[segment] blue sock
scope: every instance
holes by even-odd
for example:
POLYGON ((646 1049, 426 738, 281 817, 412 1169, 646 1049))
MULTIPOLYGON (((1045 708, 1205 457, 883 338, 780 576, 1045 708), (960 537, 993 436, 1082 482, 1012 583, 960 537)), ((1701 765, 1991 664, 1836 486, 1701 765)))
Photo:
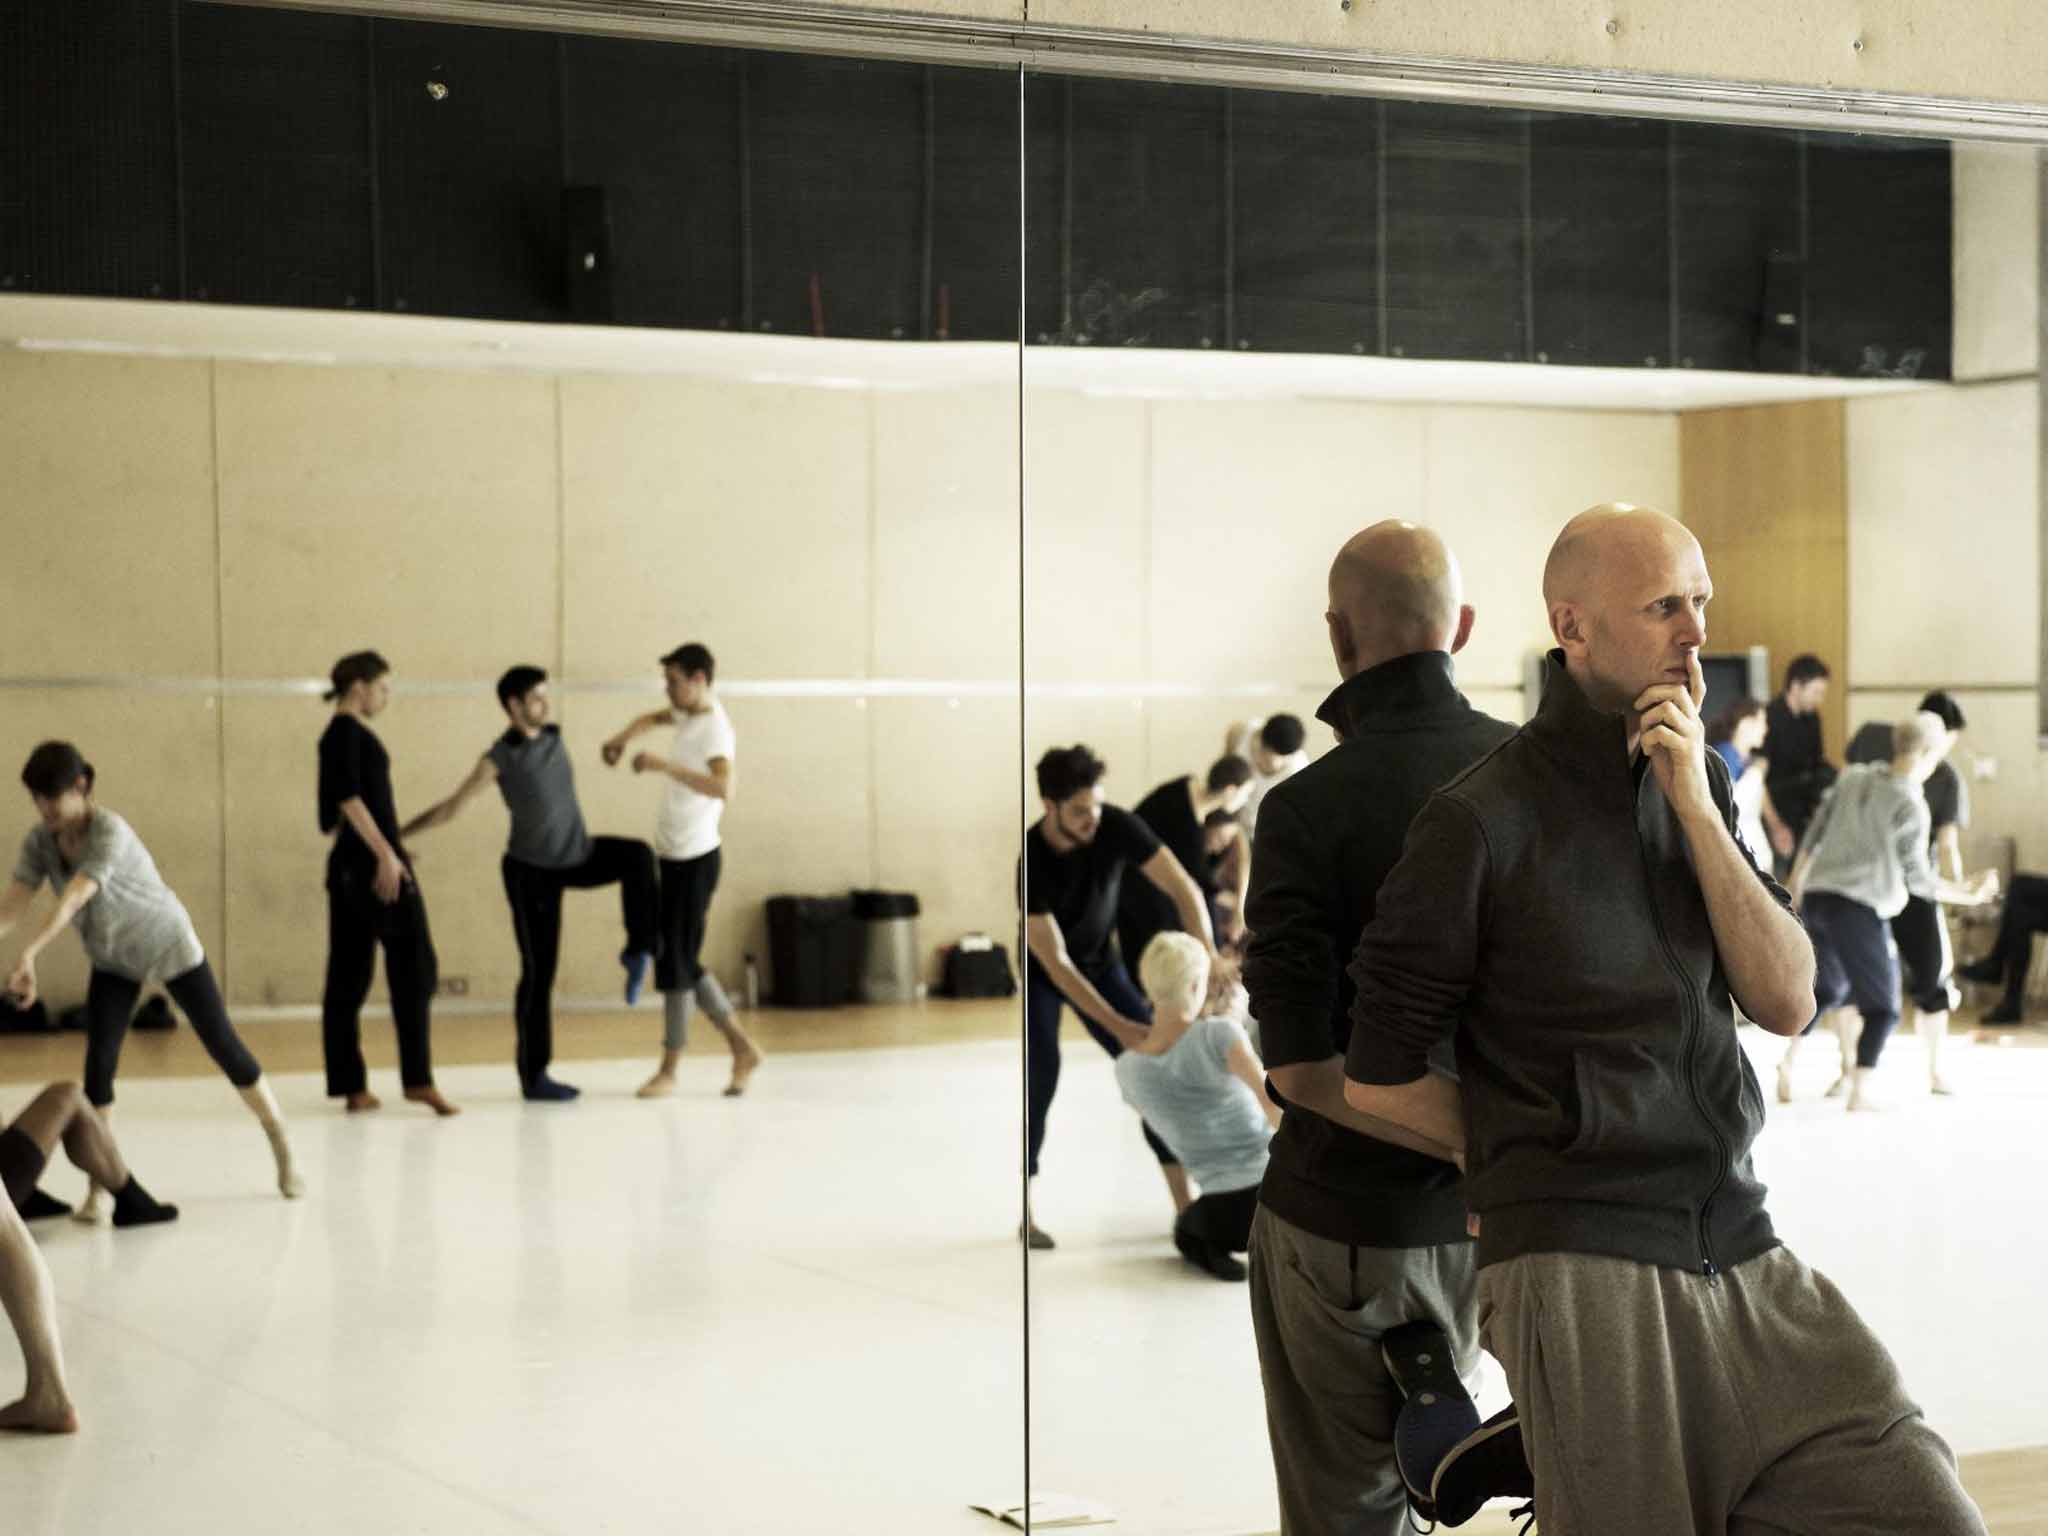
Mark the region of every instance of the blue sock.
POLYGON ((653 961, 653 955, 645 951, 627 951, 621 958, 627 972, 623 999, 628 1007, 636 1005, 642 995, 653 961))

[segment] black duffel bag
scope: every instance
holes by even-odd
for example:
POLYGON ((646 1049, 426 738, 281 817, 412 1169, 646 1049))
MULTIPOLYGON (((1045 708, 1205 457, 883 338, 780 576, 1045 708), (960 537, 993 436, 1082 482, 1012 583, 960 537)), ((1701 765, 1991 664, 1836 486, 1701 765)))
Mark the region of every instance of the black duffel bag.
POLYGON ((944 995, 956 998, 998 998, 1013 996, 1017 989, 1008 954, 1004 946, 976 936, 945 948, 941 989, 944 995))

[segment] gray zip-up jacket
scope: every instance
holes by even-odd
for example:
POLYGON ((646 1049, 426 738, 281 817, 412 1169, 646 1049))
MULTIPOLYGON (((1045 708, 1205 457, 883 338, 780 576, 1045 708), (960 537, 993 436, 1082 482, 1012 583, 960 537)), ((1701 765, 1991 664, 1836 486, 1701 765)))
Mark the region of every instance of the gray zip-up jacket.
MULTIPOLYGON (((1628 754, 1625 719, 1594 710, 1553 650, 1538 715, 1513 737, 1430 797, 1384 887, 1351 964, 1357 990, 1347 1075, 1363 1083, 1402 1084, 1422 1076, 1431 1044, 1454 1032, 1467 1134, 1467 1205, 1482 1218, 1477 1261, 1483 1266, 1540 1250, 1600 1254, 1712 1275, 1777 1245, 1750 1153, 1765 1116, 1762 1094, 1736 1038, 1735 1008, 1681 827, 1645 762, 1628 754)), ((1740 844, 1726 766, 1710 751, 1706 770, 1730 833, 1740 844)), ((1758 876, 1789 912, 1786 893, 1762 871, 1758 876)))

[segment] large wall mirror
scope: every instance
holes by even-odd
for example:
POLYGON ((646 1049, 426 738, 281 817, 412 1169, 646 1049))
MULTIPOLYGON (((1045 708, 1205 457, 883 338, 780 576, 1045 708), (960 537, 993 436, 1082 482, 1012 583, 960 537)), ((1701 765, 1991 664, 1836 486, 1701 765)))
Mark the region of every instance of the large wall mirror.
MULTIPOLYGON (((2042 843, 2036 789, 2038 171, 2031 148, 1032 72, 1026 81, 1026 757, 1053 765, 1027 846, 1049 872, 1038 910, 1082 935, 1032 973, 1033 1218, 1044 1240, 1030 1262, 1031 1468, 1048 1519, 1072 1509, 1156 1533, 1400 1529, 1402 1497, 1370 1479, 1399 1402, 1374 1342, 1386 1327, 1443 1309, 1428 1274, 1383 1282, 1412 1167, 1378 1184, 1333 1145, 1330 1101, 1280 1092, 1281 1070, 1345 1052, 1355 908, 1332 861, 1358 857, 1375 770, 1355 754, 1421 754, 1420 737, 1369 733, 1324 764, 1358 707, 1398 711, 1412 661, 1361 682, 1332 649, 1333 562, 1352 537, 1387 519, 1424 524, 1454 553, 1476 622, 1450 665, 1469 705, 1514 727, 1536 712, 1551 635, 1545 561, 1567 518, 1603 502, 1639 503, 1683 521, 1711 568, 1702 711, 1739 784, 1766 869, 1845 762, 1887 758, 1893 728, 1940 694, 1946 756, 1925 797, 1943 825, 1929 859, 1958 888, 1995 870, 2005 903, 1943 909, 1943 942, 1983 978, 1916 1033, 1914 995, 1863 1101, 1886 1112, 1847 1114, 1857 1057, 1744 1024, 1737 1036, 1770 1113, 1754 1155, 1781 1236, 1850 1295, 1990 1508, 2048 1422, 1998 1385, 1998 1360, 2042 1361, 2048 1339, 2022 1318, 1993 1342, 1946 1319, 2024 1311, 1988 1167, 2022 1162, 2043 1074, 2026 949, 2042 843), (1250 985, 1163 1007, 1181 977, 1155 935, 1179 928, 1220 953, 1250 985), (1076 869, 1117 865, 1121 905, 1106 929, 1090 920, 1076 869), (1117 1014, 1178 1041, 1138 1062, 1117 1014), (1311 1052, 1300 1015, 1322 1009, 1333 1033, 1311 1052), (1792 771, 1817 734, 1822 770, 1792 771)), ((1509 1401, 1500 1365, 1482 1353, 1463 1362, 1480 1416, 1509 1401)), ((1509 1500, 1472 1528, 1508 1530, 1509 1500)))
POLYGON ((76 1123, 106 1127, 141 1188, 179 1214, 159 1228, 35 1220, 81 1437, 0 1458, 0 1499, 15 1530, 789 1531, 972 1528, 969 1503, 1021 1501, 1023 1400, 1014 916, 1019 811, 1017 72, 273 8, 143 3, 10 7, 0 112, 0 459, 7 467, 0 746, 10 765, 9 873, 25 838, 69 851, 30 867, 4 952, 11 973, 79 869, 101 873, 83 928, 37 946, 36 1001, 0 1043, 0 1117, 53 1145, 42 1192, 84 1212, 76 1123), (48 826, 18 775, 42 742, 71 742, 95 777, 48 826), (121 899, 178 929, 173 960, 123 951, 121 899), (279 1126, 295 1193, 221 1071, 279 1126), (191 1017, 195 955, 218 986, 220 1019, 191 1017), (114 1094, 94 1075, 137 1008, 114 1094), (80 838, 96 825, 128 863, 93 865, 80 838), (386 892, 374 827, 405 857, 386 892))

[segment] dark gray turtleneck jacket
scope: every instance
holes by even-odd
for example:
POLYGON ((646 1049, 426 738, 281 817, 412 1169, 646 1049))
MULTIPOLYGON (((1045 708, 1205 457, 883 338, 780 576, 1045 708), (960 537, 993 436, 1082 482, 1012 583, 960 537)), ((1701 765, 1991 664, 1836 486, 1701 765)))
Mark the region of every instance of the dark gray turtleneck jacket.
MULTIPOLYGON (((1465 1199, 1482 1220, 1478 1259, 1482 1266, 1540 1250, 1601 1254, 1711 1275, 1776 1246, 1750 1150, 1765 1117, 1761 1091, 1736 1038, 1734 1004, 1680 824, 1641 757, 1628 754, 1626 719, 1594 709, 1553 650, 1538 715, 1505 743, 1439 790, 1416 818, 1401 860, 1388 877, 1350 967, 1356 990, 1347 1074, 1361 1083, 1403 1084, 1423 1075, 1431 1046, 1454 1033, 1468 1143, 1465 1199)), ((1719 753, 1707 753, 1710 787, 1734 837, 1732 790, 1719 753)), ((1787 894, 1763 872, 1758 876, 1789 911, 1787 894)))

